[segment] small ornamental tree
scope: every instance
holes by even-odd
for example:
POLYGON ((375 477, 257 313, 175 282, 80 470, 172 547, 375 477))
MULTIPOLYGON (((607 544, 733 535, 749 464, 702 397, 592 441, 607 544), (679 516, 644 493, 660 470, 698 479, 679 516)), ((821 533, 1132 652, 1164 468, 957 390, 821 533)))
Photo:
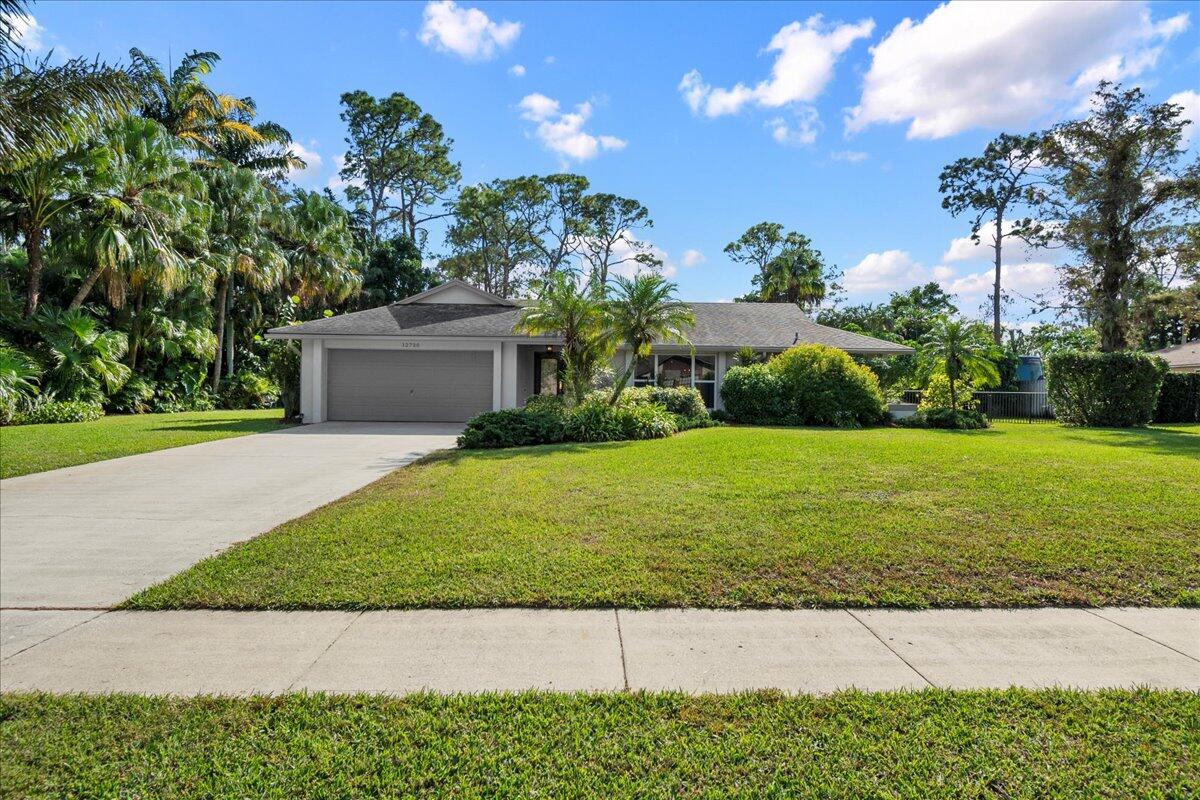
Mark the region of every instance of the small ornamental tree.
POLYGON ((1054 409, 1056 417, 1067 424, 1086 426, 1119 427, 1139 427, 1148 424, 1154 417, 1162 383, 1168 368, 1164 359, 1139 352, 1089 353, 1074 351, 1053 353, 1047 360, 1048 399, 1054 409))

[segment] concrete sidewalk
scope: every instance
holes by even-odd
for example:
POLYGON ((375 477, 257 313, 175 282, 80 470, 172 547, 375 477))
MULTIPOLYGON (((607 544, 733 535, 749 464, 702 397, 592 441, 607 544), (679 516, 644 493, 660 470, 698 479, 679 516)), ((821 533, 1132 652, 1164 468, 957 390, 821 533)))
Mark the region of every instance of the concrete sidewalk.
POLYGON ((0 481, 0 608, 107 608, 205 558, 343 496, 436 449, 453 446, 460 424, 374 423, 333 423, 291 428, 112 459, 0 481))
POLYGON ((275 693, 295 690, 400 693, 426 689, 449 692, 518 691, 527 689, 600 691, 681 689, 693 692, 725 692, 764 688, 818 694, 852 686, 866 690, 1064 685, 1083 688, 1143 686, 1200 690, 1200 609, 1109 609, 1077 609, 892 611, 510 610, 335 612, 100 612, 0 611, 0 690, 165 693, 182 695, 275 693))

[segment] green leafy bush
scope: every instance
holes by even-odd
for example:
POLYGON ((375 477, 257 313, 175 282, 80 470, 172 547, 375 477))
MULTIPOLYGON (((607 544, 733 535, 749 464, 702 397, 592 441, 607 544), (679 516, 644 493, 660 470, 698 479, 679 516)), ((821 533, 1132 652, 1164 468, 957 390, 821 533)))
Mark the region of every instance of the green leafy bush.
MULTIPOLYGON (((922 393, 918 410, 925 411, 932 409, 948 409, 952 407, 949 378, 943 373, 935 373, 930 376, 928 385, 922 393)), ((970 386, 965 382, 959 382, 957 387, 958 397, 958 408, 965 410, 978 410, 979 402, 972 395, 970 386)))
POLYGON ((590 398, 571 409, 566 420, 566 440, 580 442, 596 442, 617 441, 625 439, 625 426, 620 407, 610 405, 600 398, 590 398))
POLYGON ((458 439, 458 446, 465 449, 499 448, 559 443, 564 441, 600 442, 660 438, 668 436, 676 431, 682 418, 669 412, 662 405, 634 403, 611 406, 607 401, 605 392, 588 398, 579 405, 568 409, 559 398, 531 397, 524 408, 486 412, 471 419, 458 439))
POLYGON ((279 402, 280 386, 267 375, 246 370, 239 370, 225 380, 220 389, 220 402, 223 408, 234 409, 253 409, 274 407, 279 402))
POLYGON ((783 421, 784 414, 782 385, 779 376, 766 364, 752 364, 745 366, 734 366, 726 372, 721 389, 721 395, 726 413, 734 420, 748 424, 777 424, 783 421))
POLYGON ((1168 373, 1164 376, 1158 399, 1154 421, 1162 423, 1185 422, 1200 422, 1200 372, 1193 373, 1168 373))
POLYGON ((93 421, 105 415, 101 403, 82 401, 61 401, 49 400, 44 402, 35 403, 29 410, 18 413, 14 419, 14 424, 22 425, 79 422, 93 421))
POLYGON ((154 399, 156 395, 157 388, 154 382, 141 376, 134 375, 123 385, 119 391, 110 398, 108 405, 110 409, 118 413, 136 414, 145 413, 154 409, 154 399))
POLYGON ((810 344, 793 347, 771 359, 767 366, 779 377, 786 420, 795 424, 829 426, 849 428, 881 424, 886 418, 886 406, 877 376, 868 368, 857 363, 843 350, 823 345, 810 344))
POLYGON ((1068 424, 1085 426, 1128 427, 1144 426, 1153 419, 1167 365, 1161 358, 1133 351, 1105 353, 1099 352, 1064 351, 1051 354, 1047 360, 1048 399, 1058 419, 1068 424))
POLYGON ((658 404, 634 404, 616 408, 616 414, 621 426, 623 440, 642 440, 668 437, 677 431, 677 420, 679 416, 668 411, 665 406, 658 404))
POLYGON ((668 412, 683 417, 707 417, 708 413, 702 396, 698 390, 692 387, 669 387, 645 386, 626 389, 620 396, 620 403, 634 405, 660 405, 668 412))
POLYGON ((953 409, 946 406, 923 409, 908 417, 897 421, 897 426, 909 428, 923 428, 956 429, 967 430, 988 428, 990 423, 987 417, 981 412, 976 409, 953 409))
POLYGON ((725 425, 724 420, 717 417, 717 411, 712 414, 706 414, 702 416, 685 416, 675 415, 676 431, 680 432, 688 430, 702 428, 719 427, 725 425))

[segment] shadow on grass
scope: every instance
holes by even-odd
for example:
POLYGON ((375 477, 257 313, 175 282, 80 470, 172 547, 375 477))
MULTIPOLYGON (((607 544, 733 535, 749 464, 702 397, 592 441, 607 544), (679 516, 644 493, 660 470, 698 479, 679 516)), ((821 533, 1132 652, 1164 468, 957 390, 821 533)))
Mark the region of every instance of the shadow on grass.
POLYGON ((1085 443, 1137 449, 1167 455, 1178 455, 1200 460, 1200 427, 1194 432, 1156 428, 1090 428, 1088 429, 1070 429, 1065 438, 1085 443), (1087 435, 1075 432, 1087 430, 1087 435))
POLYGON ((158 432, 244 432, 248 433, 272 431, 292 427, 290 423, 286 423, 281 419, 246 419, 178 421, 157 426, 150 430, 158 432))

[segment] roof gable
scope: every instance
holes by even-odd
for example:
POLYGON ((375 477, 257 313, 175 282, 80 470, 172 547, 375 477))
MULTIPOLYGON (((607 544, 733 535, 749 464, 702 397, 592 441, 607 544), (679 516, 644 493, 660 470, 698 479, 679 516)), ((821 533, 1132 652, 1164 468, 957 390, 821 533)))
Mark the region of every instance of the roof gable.
POLYGON ((452 280, 398 301, 396 305, 423 304, 496 305, 510 307, 518 305, 513 301, 485 291, 458 279, 452 280))

